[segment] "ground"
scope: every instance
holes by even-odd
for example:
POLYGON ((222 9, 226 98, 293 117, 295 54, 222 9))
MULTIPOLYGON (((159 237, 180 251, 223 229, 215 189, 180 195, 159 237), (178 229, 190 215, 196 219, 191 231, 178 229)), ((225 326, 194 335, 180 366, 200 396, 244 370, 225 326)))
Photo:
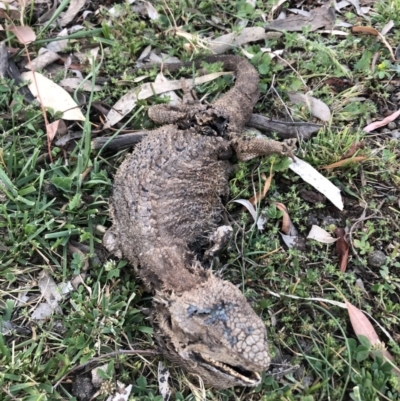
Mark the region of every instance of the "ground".
MULTIPOLYGON (((261 96, 254 112, 276 120, 321 124, 320 129, 307 140, 300 140, 297 156, 311 164, 341 190, 345 209, 341 211, 288 168, 288 159, 273 157, 236 164, 230 183, 231 199, 249 199, 264 186, 265 179, 274 174, 267 195, 256 205, 268 219, 262 231, 258 230, 248 212, 232 201, 226 206, 235 233, 232 241, 213 266, 224 278, 238 285, 266 324, 272 352, 288 371, 278 374, 265 373, 262 383, 257 389, 205 390, 198 380, 169 365, 172 397, 178 400, 208 399, 213 400, 399 400, 400 392, 399 377, 385 360, 370 357, 371 343, 363 337, 357 338, 347 310, 330 301, 348 302, 367 313, 379 337, 393 357, 395 365, 400 366, 400 260, 400 174, 399 121, 395 119, 374 130, 365 129, 371 122, 383 120, 399 109, 400 82, 396 48, 400 38, 400 1, 359 1, 335 11, 336 27, 306 28, 284 33, 273 31, 271 36, 226 50, 250 58, 261 75, 261 96), (335 228, 345 228, 350 255, 341 272, 342 247, 305 239, 312 225, 318 225, 334 236, 335 228), (306 93, 327 104, 332 115, 324 122, 306 105, 290 101, 291 92, 306 93), (276 203, 285 204, 302 244, 289 249, 281 239, 282 212, 276 203), (391 20, 394 27, 380 35, 391 20), (337 167, 323 168, 344 159, 337 167), (282 50, 275 58, 271 52, 282 50), (370 27, 357 32, 357 27, 370 27)), ((154 7, 131 5, 89 2, 66 25, 68 29, 80 23, 84 29, 68 33, 69 41, 57 61, 39 71, 55 82, 74 76, 73 69, 89 79, 89 89, 74 91, 87 121, 62 121, 51 145, 50 158, 43 110, 36 104, 26 101, 11 79, 0 80, 0 198, 0 365, 0 400, 68 400, 80 385, 94 392, 100 401, 114 392, 116 380, 133 386, 131 400, 160 400, 157 367, 160 359, 147 317, 152 295, 146 292, 127 262, 110 258, 100 243, 105 229, 110 226, 108 203, 114 173, 129 150, 91 150, 92 138, 153 127, 146 114, 147 106, 167 101, 156 95, 138 101, 133 112, 109 129, 104 126, 106 113, 122 95, 143 83, 135 78, 147 75, 152 83, 159 70, 143 72, 133 69, 145 48, 184 60, 207 53, 210 46, 206 40, 248 28, 264 27, 286 9, 316 12, 322 5, 316 2, 241 2, 154 1, 154 7), (95 388, 83 373, 108 362, 101 387, 95 388), (85 278, 63 297, 47 289, 53 284, 67 283, 81 274, 85 278), (50 314, 37 308, 46 301, 50 308, 50 314), (94 91, 95 84, 101 85, 101 90, 94 91), (107 11, 114 6, 118 13, 107 11)), ((48 10, 42 3, 16 9, 24 15, 0 14, 2 27, 20 26, 22 21, 36 32, 36 40, 26 45, 33 60, 42 45, 53 43, 61 28, 53 22, 69 3, 63 1, 47 20, 37 19, 48 10)), ((232 76, 222 76, 196 88, 199 97, 206 96, 208 101, 232 86, 232 76)), ((11 31, 0 31, 21 73, 27 62, 26 49, 11 31)), ((192 68, 170 77, 166 71, 168 79, 193 76, 192 68)), ((48 122, 58 121, 60 114, 47 109, 48 122)), ((206 66, 209 73, 219 71, 219 65, 206 66)))

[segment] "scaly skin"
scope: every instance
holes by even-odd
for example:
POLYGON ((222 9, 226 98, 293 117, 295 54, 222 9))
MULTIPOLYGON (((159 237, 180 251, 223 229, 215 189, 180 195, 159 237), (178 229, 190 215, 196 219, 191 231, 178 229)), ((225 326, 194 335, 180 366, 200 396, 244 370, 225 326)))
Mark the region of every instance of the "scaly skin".
MULTIPOLYGON (((106 233, 104 243, 109 251, 128 260, 139 269, 139 275, 148 287, 156 292, 156 303, 153 319, 157 339, 169 358, 193 373, 200 375, 206 383, 218 388, 227 388, 235 385, 252 386, 259 384, 260 373, 268 368, 270 361, 265 325, 252 309, 240 291, 230 283, 216 277, 202 267, 191 250, 198 242, 202 243, 220 225, 223 208, 221 198, 228 196, 229 157, 233 149, 243 161, 257 155, 275 153, 290 154, 290 148, 283 143, 255 138, 244 138, 240 136, 244 125, 250 117, 259 94, 258 89, 259 78, 255 68, 244 59, 233 56, 213 56, 205 61, 222 61, 225 69, 233 71, 236 76, 236 86, 211 105, 205 105, 195 102, 177 107, 163 105, 155 106, 149 110, 150 117, 158 123, 167 124, 149 133, 120 167, 116 175, 110 204, 113 225, 106 233)), ((180 66, 168 65, 168 70, 175 70, 180 66)))

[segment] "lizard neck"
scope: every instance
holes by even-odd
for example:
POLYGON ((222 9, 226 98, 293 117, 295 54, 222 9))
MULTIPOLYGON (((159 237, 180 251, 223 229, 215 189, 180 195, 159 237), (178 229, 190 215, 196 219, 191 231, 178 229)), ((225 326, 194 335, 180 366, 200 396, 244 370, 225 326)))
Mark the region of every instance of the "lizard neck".
POLYGON ((157 290, 172 290, 177 293, 181 293, 192 289, 198 285, 206 281, 209 275, 205 270, 201 268, 192 253, 184 247, 167 245, 151 248, 139 255, 140 267, 139 273, 142 279, 148 287, 157 290))

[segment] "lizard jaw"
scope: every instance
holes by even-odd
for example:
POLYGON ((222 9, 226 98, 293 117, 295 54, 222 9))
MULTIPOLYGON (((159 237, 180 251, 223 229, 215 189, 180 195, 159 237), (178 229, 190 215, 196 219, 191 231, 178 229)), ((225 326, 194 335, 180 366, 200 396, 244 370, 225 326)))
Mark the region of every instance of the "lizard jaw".
POLYGON ((249 386, 253 387, 258 385, 261 380, 261 376, 258 372, 254 371, 250 371, 223 363, 205 355, 202 355, 198 353, 194 353, 196 359, 202 363, 202 364, 206 364, 210 367, 226 375, 230 376, 238 381, 238 385, 249 386))

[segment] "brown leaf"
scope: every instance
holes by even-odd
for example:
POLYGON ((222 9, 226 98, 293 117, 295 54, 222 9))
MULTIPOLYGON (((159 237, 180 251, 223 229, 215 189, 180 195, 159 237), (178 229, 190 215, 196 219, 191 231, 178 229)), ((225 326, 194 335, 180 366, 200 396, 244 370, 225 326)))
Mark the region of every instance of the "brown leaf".
POLYGON ((387 41, 384 35, 379 32, 379 31, 372 27, 360 26, 353 26, 352 28, 352 32, 355 33, 363 33, 378 36, 380 39, 388 49, 390 53, 392 58, 394 61, 396 60, 395 55, 392 48, 388 42, 387 41))
POLYGON ((277 201, 276 206, 283 214, 281 231, 285 234, 294 237, 298 235, 297 229, 296 229, 291 221, 291 220, 286 207, 284 204, 278 202, 277 201))
POLYGON ((27 45, 31 43, 36 40, 36 35, 32 28, 28 26, 14 26, 10 28, 7 29, 14 33, 18 40, 21 44, 27 45))
POLYGON ((377 36, 379 36, 379 31, 376 29, 372 27, 364 26, 353 26, 351 29, 352 33, 363 33, 372 35, 377 36))
POLYGON ((353 157, 341 160, 337 162, 333 163, 329 165, 321 166, 322 169, 331 169, 339 167, 341 167, 346 164, 352 162, 360 162, 365 160, 368 158, 365 156, 355 156, 357 157, 353 157))
MULTIPOLYGON (((361 335, 366 337, 370 342, 374 352, 373 352, 372 356, 378 354, 383 358, 388 361, 393 362, 394 359, 391 355, 382 345, 385 345, 380 340, 374 328, 369 320, 362 311, 350 303, 345 299, 351 323, 354 331, 357 336, 361 335)), ((392 364, 392 372, 398 376, 400 376, 400 372, 399 368, 392 364)))
POLYGON ((323 81, 322 83, 329 86, 336 92, 341 92, 349 88, 351 84, 349 80, 344 78, 340 78, 332 77, 323 81))
MULTIPOLYGON (((272 171, 271 172, 268 178, 267 179, 264 173, 262 177, 265 181, 264 186, 262 190, 249 199, 249 202, 253 204, 253 205, 257 204, 257 202, 265 198, 266 195, 270 187, 272 181, 273 175, 272 171)), ((271 165, 271 171, 272 169, 272 167, 271 165)))
POLYGON ((46 132, 48 141, 50 144, 53 140, 57 132, 58 127, 60 122, 60 120, 57 120, 52 123, 46 125, 46 132))
POLYGON ((365 147, 365 143, 361 141, 362 142, 357 142, 352 145, 351 146, 348 151, 343 154, 341 158, 341 160, 345 159, 350 158, 360 149, 364 149, 365 147))
POLYGON ((341 228, 337 227, 334 231, 334 232, 339 239, 336 242, 336 247, 339 257, 339 262, 340 270, 341 272, 345 272, 347 267, 348 262, 349 250, 349 245, 346 240, 345 236, 346 234, 344 228, 341 228))

